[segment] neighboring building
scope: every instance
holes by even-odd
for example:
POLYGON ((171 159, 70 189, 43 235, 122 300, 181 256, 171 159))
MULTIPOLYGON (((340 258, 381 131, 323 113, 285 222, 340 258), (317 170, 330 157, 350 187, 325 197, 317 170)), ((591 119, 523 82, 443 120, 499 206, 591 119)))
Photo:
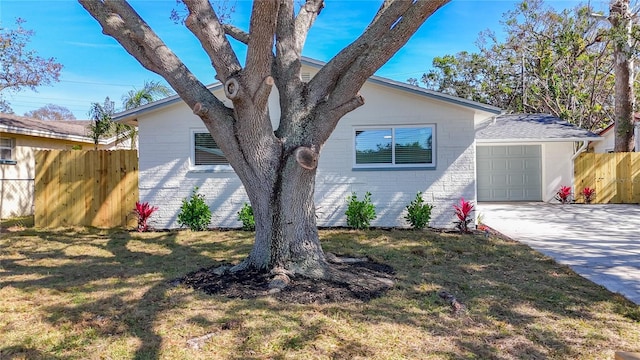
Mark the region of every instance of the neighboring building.
MULTIPOLYGON (((597 153, 610 153, 614 152, 615 144, 615 125, 616 124, 612 123, 598 132, 596 133, 603 138, 603 140, 592 144, 590 147, 590 151, 597 153)), ((640 131, 640 114, 636 113, 634 116, 634 135, 633 139, 634 149, 630 149, 630 151, 638 151, 640 148, 638 145, 638 141, 640 141, 640 136, 637 135, 640 131)))
MULTIPOLYGON (((354 191, 361 198, 370 191, 378 215, 372 226, 395 227, 409 226, 404 217, 406 207, 420 190, 427 203, 434 205, 430 226, 441 228, 453 227, 455 217, 453 207, 462 198, 476 202, 476 126, 489 123, 502 111, 498 108, 374 76, 365 83, 361 91, 366 104, 343 117, 323 148, 317 172, 315 199, 319 226, 346 226, 347 197, 354 191), (417 141, 421 146, 408 148, 406 157, 393 163, 386 159, 381 164, 382 149, 392 146, 406 136, 404 144, 411 145, 417 141), (422 163, 416 163, 415 158, 422 158, 422 163)), ((203 123, 177 95, 114 116, 114 120, 137 125, 139 129, 139 174, 140 200, 160 208, 154 215, 155 228, 175 228, 182 200, 188 197, 197 185, 213 212, 212 227, 240 227, 236 214, 248 199, 240 181, 212 141, 203 123)), ((565 165, 574 153, 572 144, 579 139, 571 138, 556 144, 554 139, 547 145, 537 145, 541 150, 540 160, 551 158, 553 153, 563 152, 561 163, 554 167, 549 161, 538 171, 546 171, 544 179, 553 177, 552 172, 565 165)), ((304 58, 302 79, 310 79, 323 64, 304 58)), ((275 130, 280 114, 275 87, 270 99, 272 121, 275 130)), ((231 102, 225 98, 220 83, 210 86, 211 91, 229 106, 231 102)), ((563 173, 560 178, 569 180, 571 172, 563 173)), ((539 189, 546 192, 554 184, 539 189)), ((499 143, 507 139, 493 139, 499 143)), ((537 144, 545 140, 536 138, 537 144)), ((548 199, 540 195, 537 200, 548 199)))
POLYGON ((592 151, 595 153, 610 153, 614 152, 615 140, 615 136, 614 125, 613 123, 598 132, 598 134, 604 139, 601 141, 593 143, 590 147, 590 151, 592 151))
POLYGON ((545 114, 513 114, 498 116, 479 125, 476 131, 477 153, 477 179, 478 201, 552 201, 560 186, 573 186, 573 161, 578 151, 584 151, 591 142, 595 144, 601 140, 599 136, 554 116, 545 114))
MULTIPOLYGON (((0 114, 0 218, 6 218, 29 215, 33 214, 35 168, 34 149, 47 149, 70 150, 74 149, 93 150, 94 146, 93 140, 86 136, 90 121, 73 120, 65 121, 47 121, 8 114, 0 114)), ((129 143, 116 144, 115 138, 100 140, 99 149, 129 148, 129 143)))

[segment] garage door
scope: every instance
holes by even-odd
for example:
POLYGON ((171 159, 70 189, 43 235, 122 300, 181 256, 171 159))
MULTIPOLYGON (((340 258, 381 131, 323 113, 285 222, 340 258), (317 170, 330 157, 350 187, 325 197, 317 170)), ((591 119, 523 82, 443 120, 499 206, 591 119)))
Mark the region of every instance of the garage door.
POLYGON ((477 151, 478 201, 542 201, 541 168, 541 145, 519 145, 517 146, 478 146, 477 151))

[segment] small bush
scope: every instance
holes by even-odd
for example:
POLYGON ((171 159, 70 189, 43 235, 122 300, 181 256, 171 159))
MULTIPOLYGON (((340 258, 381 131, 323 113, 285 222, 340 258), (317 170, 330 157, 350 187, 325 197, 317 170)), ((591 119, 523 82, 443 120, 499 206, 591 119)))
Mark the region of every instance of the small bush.
POLYGON ((460 203, 453 206, 455 210, 455 214, 458 219, 455 223, 458 230, 462 233, 469 233, 469 223, 473 220, 470 213, 474 211, 474 204, 470 201, 465 201, 464 198, 461 198, 460 203))
POLYGON ((197 193, 198 187, 195 187, 189 200, 185 199, 182 200, 182 204, 180 212, 178 216, 178 222, 180 226, 187 226, 194 231, 202 231, 207 229, 212 217, 211 211, 204 200, 204 195, 197 193))
POLYGON ((351 196, 347 198, 348 203, 348 207, 345 213, 347 217, 347 226, 357 229, 368 229, 372 220, 376 218, 375 206, 371 201, 371 193, 367 192, 363 200, 359 201, 355 192, 353 192, 351 196))
POLYGON ((245 203, 241 209, 237 214, 237 219, 241 221, 243 225, 242 224, 242 229, 246 231, 255 231, 255 221, 252 206, 249 204, 245 203))
POLYGON ((137 201, 135 207, 133 211, 137 217, 137 232, 145 232, 149 230, 148 221, 149 217, 159 208, 150 206, 148 202, 141 203, 137 201))
POLYGON ((572 199, 572 194, 571 187, 569 186, 561 186, 561 187, 557 192, 555 196, 556 200, 557 200, 561 203, 564 204, 570 203, 572 199))
POLYGON ((586 204, 590 204, 595 196, 595 189, 593 188, 585 187, 581 192, 581 194, 584 198, 584 200, 586 204))
POLYGON ((406 207, 407 213, 404 218, 411 224, 412 228, 417 230, 424 229, 429 223, 433 206, 425 203, 422 197, 422 192, 418 192, 415 199, 408 205, 406 207))

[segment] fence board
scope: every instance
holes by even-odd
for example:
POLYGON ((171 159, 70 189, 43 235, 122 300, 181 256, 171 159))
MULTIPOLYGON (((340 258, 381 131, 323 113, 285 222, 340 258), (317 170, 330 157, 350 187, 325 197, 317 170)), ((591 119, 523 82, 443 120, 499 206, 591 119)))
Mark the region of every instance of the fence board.
MULTIPOLYGON (((609 153, 605 154, 583 153, 576 158, 574 162, 574 189, 577 194, 585 187, 590 187, 595 189, 596 193, 593 203, 640 203, 640 153, 609 153)), ((579 195, 575 197, 577 202, 583 202, 583 200, 579 195)))
POLYGON ((35 152, 36 166, 35 197, 35 226, 46 228, 74 225, 106 228, 135 226, 135 217, 129 216, 138 198, 138 167, 137 150, 97 151, 81 151, 39 150, 35 152))

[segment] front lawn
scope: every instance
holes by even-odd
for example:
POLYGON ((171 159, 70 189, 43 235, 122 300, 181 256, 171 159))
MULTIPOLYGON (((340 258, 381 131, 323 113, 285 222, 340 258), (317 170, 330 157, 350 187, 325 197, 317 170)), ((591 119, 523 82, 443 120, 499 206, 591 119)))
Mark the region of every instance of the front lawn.
POLYGON ((397 230, 385 231, 323 230, 320 235, 326 252, 366 257, 395 267, 396 286, 385 295, 367 302, 312 304, 306 305, 286 303, 267 297, 246 300, 207 295, 171 281, 190 272, 224 262, 241 260, 251 248, 252 233, 236 231, 132 233, 123 231, 103 231, 80 228, 49 231, 19 228, 0 234, 0 359, 612 359, 615 351, 640 351, 640 307, 576 275, 572 270, 522 245, 497 237, 397 230), (443 290, 455 295, 467 309, 454 315, 449 305, 436 294, 443 290))

